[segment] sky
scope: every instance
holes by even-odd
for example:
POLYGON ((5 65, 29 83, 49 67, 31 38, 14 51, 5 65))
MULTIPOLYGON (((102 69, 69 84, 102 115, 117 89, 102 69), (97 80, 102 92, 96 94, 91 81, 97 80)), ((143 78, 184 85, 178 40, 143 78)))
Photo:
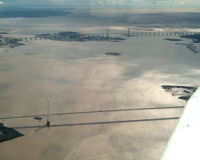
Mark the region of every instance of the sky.
POLYGON ((142 8, 168 8, 166 9, 175 8, 180 8, 199 9, 200 7, 200 1, 198 0, 41 0, 0 0, 0 5, 2 6, 6 6, 25 7, 29 6, 36 7, 49 6, 54 7, 52 6, 59 7, 89 7, 87 8, 94 7, 123 7, 142 8))

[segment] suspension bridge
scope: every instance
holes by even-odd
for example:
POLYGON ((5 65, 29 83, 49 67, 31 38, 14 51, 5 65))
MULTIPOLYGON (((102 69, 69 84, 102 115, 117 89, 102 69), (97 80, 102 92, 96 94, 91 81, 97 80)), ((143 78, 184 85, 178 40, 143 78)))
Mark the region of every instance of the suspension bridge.
MULTIPOLYGON (((200 32, 132 32, 128 31, 127 33, 121 32, 123 33, 111 32, 107 31, 106 33, 99 33, 81 34, 77 34, 71 38, 82 39, 97 39, 95 40, 101 39, 105 39, 117 37, 159 37, 176 36, 174 37, 193 35, 200 35, 200 32)), ((24 41, 41 40, 46 40, 44 39, 53 40, 68 39, 68 41, 71 37, 67 35, 61 36, 63 35, 51 34, 53 35, 42 36, 38 35, 38 36, 25 37, 21 38, 17 38, 18 41, 24 41)), ((74 33, 76 33, 75 31, 74 33)))

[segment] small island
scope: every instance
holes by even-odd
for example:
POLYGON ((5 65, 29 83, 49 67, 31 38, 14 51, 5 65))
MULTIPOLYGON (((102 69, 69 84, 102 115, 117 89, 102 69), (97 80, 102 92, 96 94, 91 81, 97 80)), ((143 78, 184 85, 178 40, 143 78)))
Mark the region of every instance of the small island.
POLYGON ((122 53, 114 52, 106 52, 105 55, 118 56, 122 55, 120 54, 122 53))
POLYGON ((191 86, 184 86, 168 85, 162 85, 161 87, 167 92, 171 93, 172 96, 176 96, 177 98, 185 101, 189 100, 189 99, 195 91, 196 91, 197 87, 191 86))

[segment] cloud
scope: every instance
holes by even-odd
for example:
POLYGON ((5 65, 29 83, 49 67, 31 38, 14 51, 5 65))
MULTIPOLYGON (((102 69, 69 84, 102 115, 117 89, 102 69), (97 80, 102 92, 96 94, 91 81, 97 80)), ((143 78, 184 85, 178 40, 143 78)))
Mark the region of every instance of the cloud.
POLYGON ((180 5, 184 5, 186 3, 182 1, 179 2, 180 5))
MULTIPOLYGON (((187 7, 196 6, 200 5, 200 1, 198 0, 85 0, 86 3, 86 1, 93 6, 97 5, 98 6, 111 6, 128 7, 140 7, 149 8, 153 7, 162 8, 175 8, 184 7, 187 3, 187 7)), ((62 0, 65 1, 65 2, 70 0, 62 0)), ((56 0, 54 1, 58 1, 60 0, 56 0)))
POLYGON ((104 4, 104 2, 103 1, 99 1, 96 3, 100 4, 104 4))
MULTIPOLYGON (((181 8, 185 7, 190 8, 198 8, 199 4, 200 6, 200 1, 198 0, 42 0, 44 1, 38 0, 9 0, 5 2, 7 6, 17 6, 15 7, 22 6, 27 6, 36 7, 38 6, 43 7, 41 6, 49 7, 47 6, 54 7, 77 7, 75 6, 84 7, 113 7, 111 6, 118 7, 124 7, 139 8, 137 7, 146 8, 172 8, 181 8)), ((0 4, 3 4, 2 0, 1 2, 0 0, 0 4)))

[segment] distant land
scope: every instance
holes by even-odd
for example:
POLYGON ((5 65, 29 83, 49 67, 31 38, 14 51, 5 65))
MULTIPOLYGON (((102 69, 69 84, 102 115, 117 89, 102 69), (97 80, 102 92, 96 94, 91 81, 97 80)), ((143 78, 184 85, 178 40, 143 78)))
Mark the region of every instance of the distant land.
POLYGON ((76 32, 68 31, 64 31, 62 32, 51 34, 43 34, 37 35, 39 38, 55 40, 62 41, 105 41, 118 42, 126 39, 119 37, 110 37, 103 34, 103 35, 98 34, 96 35, 90 34, 92 35, 83 34, 76 32))
MULTIPOLYGON (((81 42, 90 41, 102 41, 115 42, 119 42, 127 39, 119 37, 108 37, 104 35, 92 35, 82 34, 78 32, 64 31, 62 32, 51 34, 43 34, 37 35, 35 36, 39 39, 46 39, 60 41, 77 41, 81 42)), ((10 48, 19 47, 17 46, 25 45, 22 43, 22 39, 14 37, 8 37, 4 35, 10 34, 7 32, 0 32, 0 47, 4 47, 6 46, 10 48)))
POLYGON ((200 35, 199 34, 197 35, 189 35, 181 36, 182 38, 193 39, 191 40, 195 43, 200 43, 200 35))

